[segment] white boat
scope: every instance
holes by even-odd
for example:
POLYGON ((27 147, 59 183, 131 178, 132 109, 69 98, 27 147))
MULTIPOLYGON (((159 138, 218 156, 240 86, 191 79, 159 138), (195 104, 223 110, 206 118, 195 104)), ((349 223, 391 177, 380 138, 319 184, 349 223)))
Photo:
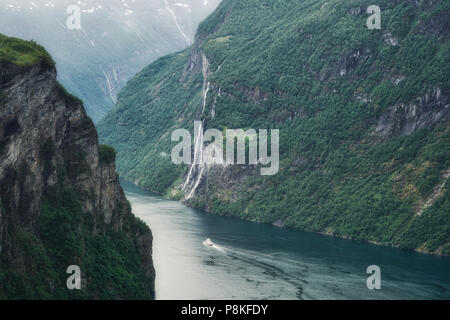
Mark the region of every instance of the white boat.
POLYGON ((211 247, 215 246, 214 245, 214 243, 210 240, 212 239, 207 238, 203 243, 203 245, 211 247))

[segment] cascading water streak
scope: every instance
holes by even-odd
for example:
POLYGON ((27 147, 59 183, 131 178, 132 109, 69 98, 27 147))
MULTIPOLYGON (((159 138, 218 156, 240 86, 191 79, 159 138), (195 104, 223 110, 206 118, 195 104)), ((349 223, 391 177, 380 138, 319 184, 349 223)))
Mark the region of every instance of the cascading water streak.
MULTIPOLYGON (((194 160, 190 167, 189 172, 186 179, 184 185, 183 183, 182 191, 188 191, 187 188, 188 186, 193 185, 192 189, 191 189, 186 197, 186 201, 187 200, 193 197, 201 181, 205 168, 205 164, 203 163, 204 141, 203 142, 204 118, 196 131, 195 124, 194 127, 194 132, 197 132, 197 136, 195 140, 194 153, 194 160), (191 179, 195 179, 192 184, 191 179), (196 172, 198 172, 197 176, 195 177, 196 172)), ((209 63, 205 54, 201 51, 202 61, 203 87, 202 92, 203 99, 201 117, 203 117, 203 114, 206 107, 207 97, 210 87, 210 83, 207 79, 209 71, 209 63)))

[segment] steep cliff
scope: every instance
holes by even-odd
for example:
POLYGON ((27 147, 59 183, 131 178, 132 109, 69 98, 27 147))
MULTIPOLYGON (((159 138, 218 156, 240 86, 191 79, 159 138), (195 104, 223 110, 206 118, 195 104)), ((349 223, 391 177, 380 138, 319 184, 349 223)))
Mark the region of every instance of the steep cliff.
POLYGON ((366 22, 371 1, 361 0, 316 1, 308 0, 299 2, 251 0, 247 1, 226 0, 199 26, 195 43, 190 48, 160 59, 146 68, 121 91, 117 105, 99 125, 100 138, 118 149, 118 170, 126 178, 142 186, 216 214, 227 215, 309 231, 439 254, 450 254, 450 192, 448 186, 448 172, 450 168, 450 64, 450 50, 448 19, 450 3, 446 1, 380 1, 382 29, 368 29, 366 22), (171 141, 171 133, 178 128, 193 130, 195 120, 202 122, 201 131, 208 129, 280 129, 280 170, 275 176, 261 176, 257 165, 174 165, 169 158, 175 143, 171 141))
POLYGON ((119 183, 115 167, 114 151, 104 145, 99 148, 96 129, 84 109, 81 101, 67 93, 56 81, 56 70, 52 60, 42 47, 32 43, 0 35, 0 259, 0 298, 92 298, 99 299, 154 298, 154 270, 152 262, 152 234, 145 224, 134 217, 119 183), (66 268, 71 265, 78 265, 81 270, 82 289, 70 291, 66 286, 66 268))

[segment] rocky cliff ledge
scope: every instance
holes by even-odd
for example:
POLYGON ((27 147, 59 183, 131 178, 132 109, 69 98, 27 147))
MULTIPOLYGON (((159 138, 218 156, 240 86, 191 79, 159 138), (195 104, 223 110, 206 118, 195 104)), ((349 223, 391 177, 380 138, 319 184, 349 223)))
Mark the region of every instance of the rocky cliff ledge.
MULTIPOLYGON (((67 93, 56 81, 56 70, 50 58, 36 59, 26 63, 12 59, 0 54, 0 97, 0 298, 93 298, 97 299, 154 298, 154 270, 152 260, 152 234, 145 224, 134 217, 120 185, 115 168, 114 155, 105 156, 103 147, 99 148, 96 129, 84 109, 81 101, 67 93), (66 285, 67 278, 66 269, 70 265, 80 265, 82 290, 69 290, 66 285)), ((36 44, 9 38, 0 43, 0 48, 16 56, 21 53, 28 54, 29 48, 43 50, 36 44)))

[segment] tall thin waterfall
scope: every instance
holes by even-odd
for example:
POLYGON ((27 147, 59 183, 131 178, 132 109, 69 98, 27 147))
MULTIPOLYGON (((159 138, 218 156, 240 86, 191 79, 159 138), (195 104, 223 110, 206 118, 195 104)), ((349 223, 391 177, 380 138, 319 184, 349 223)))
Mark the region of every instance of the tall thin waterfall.
MULTIPOLYGON (((194 160, 190 167, 188 175, 182 188, 183 191, 190 193, 186 196, 186 200, 192 198, 201 181, 206 165, 203 160, 204 144, 203 138, 204 126, 204 119, 200 121, 200 125, 194 125, 194 133, 196 136, 194 150, 194 160), (192 188, 189 189, 190 185, 192 188)), ((203 97, 202 112, 200 117, 202 118, 206 105, 207 99, 207 95, 210 88, 210 82, 207 81, 209 70, 209 63, 207 59, 205 54, 201 51, 202 57, 202 62, 203 86, 202 93, 203 97)))
POLYGON ((195 170, 197 164, 202 164, 203 160, 203 128, 204 122, 202 122, 198 127, 198 129, 194 127, 194 132, 196 132, 197 137, 195 142, 194 149, 194 160, 192 164, 191 165, 189 172, 182 189, 184 191, 190 182, 195 170))

